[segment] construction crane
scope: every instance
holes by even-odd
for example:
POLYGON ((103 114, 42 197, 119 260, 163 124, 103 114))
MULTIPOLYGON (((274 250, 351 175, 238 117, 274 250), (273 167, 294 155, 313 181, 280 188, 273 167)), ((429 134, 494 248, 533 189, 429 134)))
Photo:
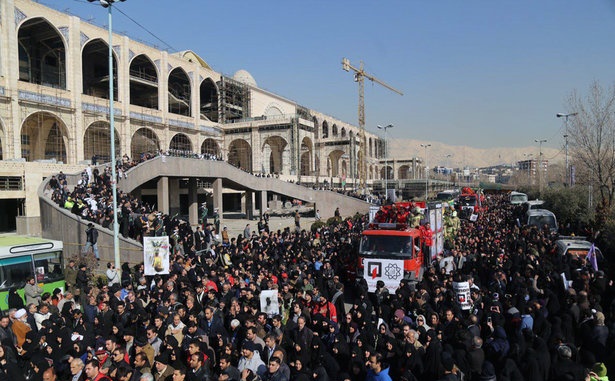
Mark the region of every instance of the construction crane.
MULTIPOLYGON (((366 160, 367 148, 365 130, 365 117, 364 94, 364 79, 366 78, 371 81, 377 83, 390 90, 398 94, 403 96, 402 92, 396 89, 364 71, 364 64, 361 60, 359 68, 354 67, 347 58, 342 58, 342 68, 347 72, 351 70, 354 72, 354 81, 359 83, 359 88, 358 120, 360 131, 360 137, 362 154, 361 158, 358 162, 359 178, 359 188, 366 192, 366 179, 367 165, 366 160)), ((388 171, 387 167, 384 171, 388 171)))

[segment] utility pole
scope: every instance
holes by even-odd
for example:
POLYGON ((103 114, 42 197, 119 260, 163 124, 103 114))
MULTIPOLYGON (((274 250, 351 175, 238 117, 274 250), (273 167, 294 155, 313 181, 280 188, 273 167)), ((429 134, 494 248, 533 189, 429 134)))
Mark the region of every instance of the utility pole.
POLYGON ((427 148, 432 146, 430 145, 432 144, 420 144, 420 146, 424 148, 425 153, 424 157, 425 163, 425 173, 426 177, 425 184, 425 202, 427 202, 428 198, 429 175, 429 173, 427 165, 427 148))
POLYGON ((535 139, 535 143, 539 143, 539 154, 538 173, 539 193, 541 196, 542 194, 542 175, 543 161, 542 144, 548 141, 545 139, 535 139))
MULTIPOLYGON (((383 129, 385 134, 385 204, 388 197, 388 148, 387 133, 387 129, 395 127, 391 124, 390 124, 386 126, 377 125, 378 130, 379 129, 383 129)), ((396 200, 392 200, 393 202, 396 200)))
POLYGON ((578 115, 578 111, 573 113, 566 113, 568 114, 561 113, 557 113, 556 116, 558 118, 564 117, 565 119, 564 124, 565 122, 565 134, 563 135, 565 139, 565 169, 566 173, 565 178, 566 184, 567 186, 571 186, 571 178, 569 172, 568 149, 568 119, 570 116, 574 116, 578 115))
POLYGON ((373 82, 377 83, 390 90, 403 96, 403 93, 364 71, 364 66, 363 61, 360 61, 359 68, 354 67, 347 58, 343 58, 342 63, 343 70, 348 71, 352 70, 354 73, 354 79, 359 85, 359 95, 358 118, 361 149, 362 154, 360 160, 358 160, 359 174, 359 186, 363 191, 364 195, 366 192, 366 183, 367 161, 366 163, 367 148, 365 132, 365 117, 364 94, 364 79, 366 78, 373 82))

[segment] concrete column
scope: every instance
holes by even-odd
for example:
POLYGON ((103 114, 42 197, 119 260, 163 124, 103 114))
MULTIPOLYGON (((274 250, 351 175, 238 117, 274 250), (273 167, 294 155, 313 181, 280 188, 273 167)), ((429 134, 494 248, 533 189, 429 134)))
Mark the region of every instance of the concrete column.
POLYGON ((260 206, 261 204, 260 211, 260 217, 262 218, 267 208, 267 191, 260 191, 260 206))
POLYGON ((244 193, 242 200, 242 208, 248 219, 252 219, 254 215, 253 191, 247 189, 244 193))
POLYGON ((188 192, 189 214, 189 224, 192 226, 198 226, 198 221, 199 215, 198 211, 197 182, 195 177, 190 177, 188 184, 188 192))
POLYGON ((169 181, 168 177, 162 177, 158 180, 157 187, 157 209, 163 213, 169 214, 169 181))
POLYGON ((217 208, 219 215, 221 226, 223 222, 223 192, 222 179, 218 178, 212 183, 213 199, 213 204, 214 212, 217 208))
POLYGON ((168 187, 169 191, 169 213, 171 216, 179 213, 180 209, 180 199, 179 178, 170 178, 168 187))
POLYGON ((26 195, 25 200, 25 208, 27 216, 32 216, 37 217, 41 215, 40 209, 40 205, 37 192, 39 186, 43 178, 43 174, 39 172, 25 171, 24 179, 26 195))

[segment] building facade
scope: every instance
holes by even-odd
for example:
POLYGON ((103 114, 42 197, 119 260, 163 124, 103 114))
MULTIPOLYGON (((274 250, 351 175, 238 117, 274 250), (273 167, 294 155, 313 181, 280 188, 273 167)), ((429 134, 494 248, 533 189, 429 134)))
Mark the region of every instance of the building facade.
POLYGON ((9 193, 0 191, 0 200, 8 200, 18 215, 37 217, 40 213, 35 191, 42 178, 60 170, 69 171, 84 167, 95 156, 99 162, 108 161, 111 155, 109 111, 109 81, 113 81, 114 99, 115 155, 134 158, 143 153, 173 150, 213 155, 249 172, 278 175, 302 183, 356 187, 362 172, 367 185, 384 177, 383 155, 384 140, 367 131, 363 140, 359 128, 260 88, 247 70, 240 70, 231 78, 215 71, 193 51, 170 53, 117 34, 113 36, 113 79, 108 73, 108 31, 78 18, 49 8, 30 0, 2 0, 0 7, 0 182, 4 177, 19 184, 9 193), (361 170, 361 163, 365 163, 365 172, 361 170))

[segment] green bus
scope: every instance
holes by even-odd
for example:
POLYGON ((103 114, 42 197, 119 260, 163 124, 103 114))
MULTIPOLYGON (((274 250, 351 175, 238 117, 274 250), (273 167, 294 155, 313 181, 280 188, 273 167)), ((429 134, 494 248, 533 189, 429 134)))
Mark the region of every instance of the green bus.
POLYGON ((8 308, 8 298, 9 290, 14 288, 25 301, 23 287, 24 289, 26 277, 33 276, 44 291, 52 293, 55 288, 65 289, 65 283, 63 271, 63 242, 41 238, 11 234, 0 235, 0 308, 5 312, 8 308))

